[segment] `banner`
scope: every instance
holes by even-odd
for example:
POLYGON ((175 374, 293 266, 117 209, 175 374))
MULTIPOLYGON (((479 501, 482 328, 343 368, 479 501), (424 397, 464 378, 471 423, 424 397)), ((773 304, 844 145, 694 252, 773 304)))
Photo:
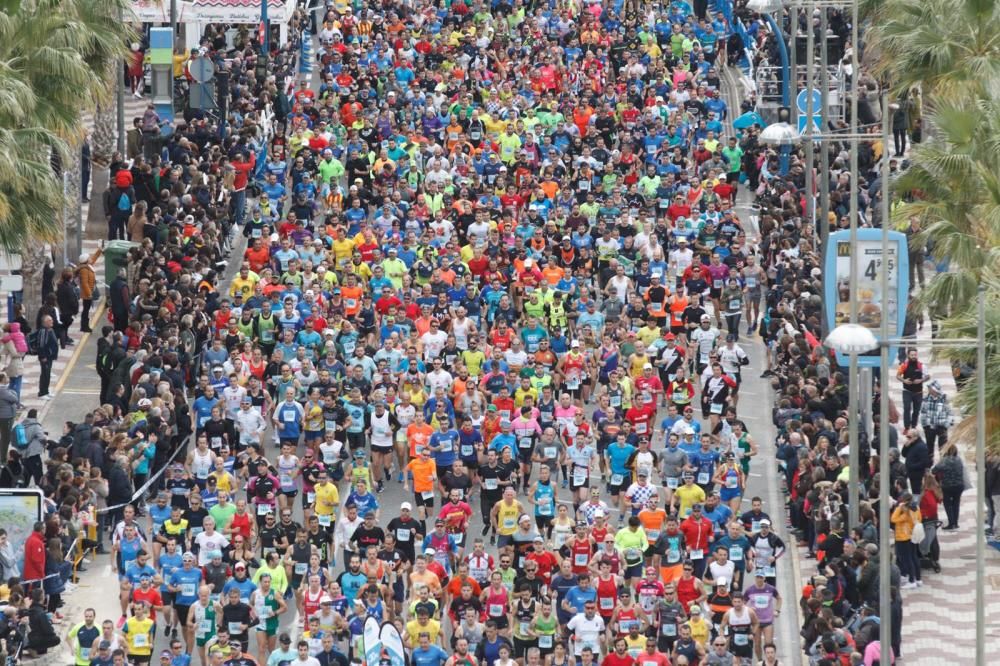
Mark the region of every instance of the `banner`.
POLYGON ((381 640, 384 654, 383 659, 387 661, 390 666, 405 666, 405 654, 402 641, 399 633, 394 624, 387 623, 382 626, 381 633, 381 640))
POLYGON ((380 637, 380 629, 379 622, 373 617, 369 616, 365 622, 363 630, 363 638, 365 662, 367 666, 376 666, 379 662, 382 650, 382 643, 380 637))
MULTIPOLYGON (((824 271, 824 296, 828 330, 850 322, 851 301, 857 301, 857 323, 871 330, 879 339, 883 316, 889 320, 888 329, 891 337, 902 337, 904 328, 909 288, 909 273, 907 240, 904 233, 889 231, 888 257, 882 258, 882 231, 878 229, 857 229, 857 245, 853 248, 850 241, 850 231, 840 231, 830 234, 827 243, 824 271), (888 293, 882 294, 881 280, 882 270, 888 270, 888 293), (850 283, 852 271, 857 277, 857 293, 851 294, 850 283)), ((877 349, 859 356, 859 365, 873 367, 880 365, 880 356, 877 349)), ((849 361, 848 356, 837 354, 838 363, 845 366, 849 361)))

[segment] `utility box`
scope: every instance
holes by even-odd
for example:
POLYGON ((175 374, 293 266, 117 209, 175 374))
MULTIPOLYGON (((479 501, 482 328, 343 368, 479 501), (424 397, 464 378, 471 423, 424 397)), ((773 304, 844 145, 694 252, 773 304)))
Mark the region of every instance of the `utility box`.
POLYGON ((139 246, 139 243, 121 240, 113 240, 106 243, 103 254, 105 262, 105 281, 108 285, 116 278, 119 269, 127 267, 127 256, 130 249, 139 246))

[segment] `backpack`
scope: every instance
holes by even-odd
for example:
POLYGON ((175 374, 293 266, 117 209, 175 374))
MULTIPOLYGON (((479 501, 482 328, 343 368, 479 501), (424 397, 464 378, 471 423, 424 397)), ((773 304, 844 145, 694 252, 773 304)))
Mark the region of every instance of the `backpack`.
POLYGON ((15 447, 20 450, 26 449, 28 446, 28 441, 25 429, 22 423, 17 423, 12 430, 12 440, 15 447))
POLYGON ((131 212, 132 204, 129 196, 126 191, 122 191, 117 203, 117 210, 125 212, 131 212))
POLYGON ((27 336, 27 354, 37 356, 39 352, 39 330, 33 330, 27 336))

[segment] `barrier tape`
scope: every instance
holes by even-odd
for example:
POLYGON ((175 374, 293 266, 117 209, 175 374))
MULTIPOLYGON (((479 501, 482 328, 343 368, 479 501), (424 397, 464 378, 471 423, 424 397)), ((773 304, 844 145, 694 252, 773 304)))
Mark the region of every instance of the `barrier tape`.
POLYGON ((135 491, 130 499, 126 502, 96 510, 96 514, 104 514, 124 507, 133 504, 137 499, 141 498, 152 484, 159 479, 172 464, 182 449, 183 445, 178 445, 176 449, 168 461, 153 475, 149 477, 142 487, 135 491))

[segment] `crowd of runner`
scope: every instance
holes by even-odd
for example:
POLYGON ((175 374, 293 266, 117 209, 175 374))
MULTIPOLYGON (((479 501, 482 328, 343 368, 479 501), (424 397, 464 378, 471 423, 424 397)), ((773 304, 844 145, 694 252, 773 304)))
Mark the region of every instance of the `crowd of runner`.
MULTIPOLYGON (((731 136, 720 79, 733 29, 717 4, 607 2, 531 4, 455 0, 443 6, 414 2, 364 6, 335 2, 317 23, 319 85, 277 74, 258 80, 252 41, 234 54, 230 131, 223 140, 202 114, 189 114, 151 157, 140 143, 113 163, 106 212, 138 244, 107 290, 110 318, 97 345, 102 405, 65 431, 38 480, 56 509, 26 545, 25 570, 7 588, 9 625, 29 626, 25 647, 41 655, 65 639, 78 664, 344 665, 362 660, 361 633, 366 617, 397 624, 413 666, 779 664, 774 632, 784 604, 800 605, 803 646, 815 664, 867 663, 877 642, 877 537, 870 505, 861 507, 863 524, 847 535, 846 377, 822 346, 821 279, 815 227, 801 219, 802 164, 779 177, 777 155, 757 142, 757 127, 731 136), (758 339, 763 341, 790 509, 768 505, 746 490, 759 445, 743 420, 739 390, 758 339), (56 634, 65 574, 60 550, 88 533, 92 508, 98 510, 97 553, 109 552, 119 588, 120 617, 101 619, 90 608, 56 634), (778 595, 778 578, 788 576, 785 517, 822 566, 799 600, 778 595), (737 209, 737 194, 747 186, 762 212, 754 225, 737 209), (399 506, 386 505, 386 492, 407 495, 399 506)), ((961 462, 947 442, 947 401, 915 356, 899 368, 907 392, 893 481, 895 542, 901 573, 919 586, 921 553, 937 563, 935 538, 910 546, 914 522, 928 523, 940 498, 956 525, 961 462)), ((207 35, 200 56, 226 57, 222 30, 207 35)), ((293 63, 297 37, 271 56, 271 67, 293 63)), ((877 457, 864 456, 860 478, 873 493, 877 457)), ((749 17, 762 53, 772 38, 749 17)), ((838 199, 852 188, 839 174, 832 180, 838 199)), ((38 423, 27 439, 43 453, 38 423)), ((12 444, 15 461, 36 454, 12 444)), ((899 601, 892 646, 899 653, 899 601)))

